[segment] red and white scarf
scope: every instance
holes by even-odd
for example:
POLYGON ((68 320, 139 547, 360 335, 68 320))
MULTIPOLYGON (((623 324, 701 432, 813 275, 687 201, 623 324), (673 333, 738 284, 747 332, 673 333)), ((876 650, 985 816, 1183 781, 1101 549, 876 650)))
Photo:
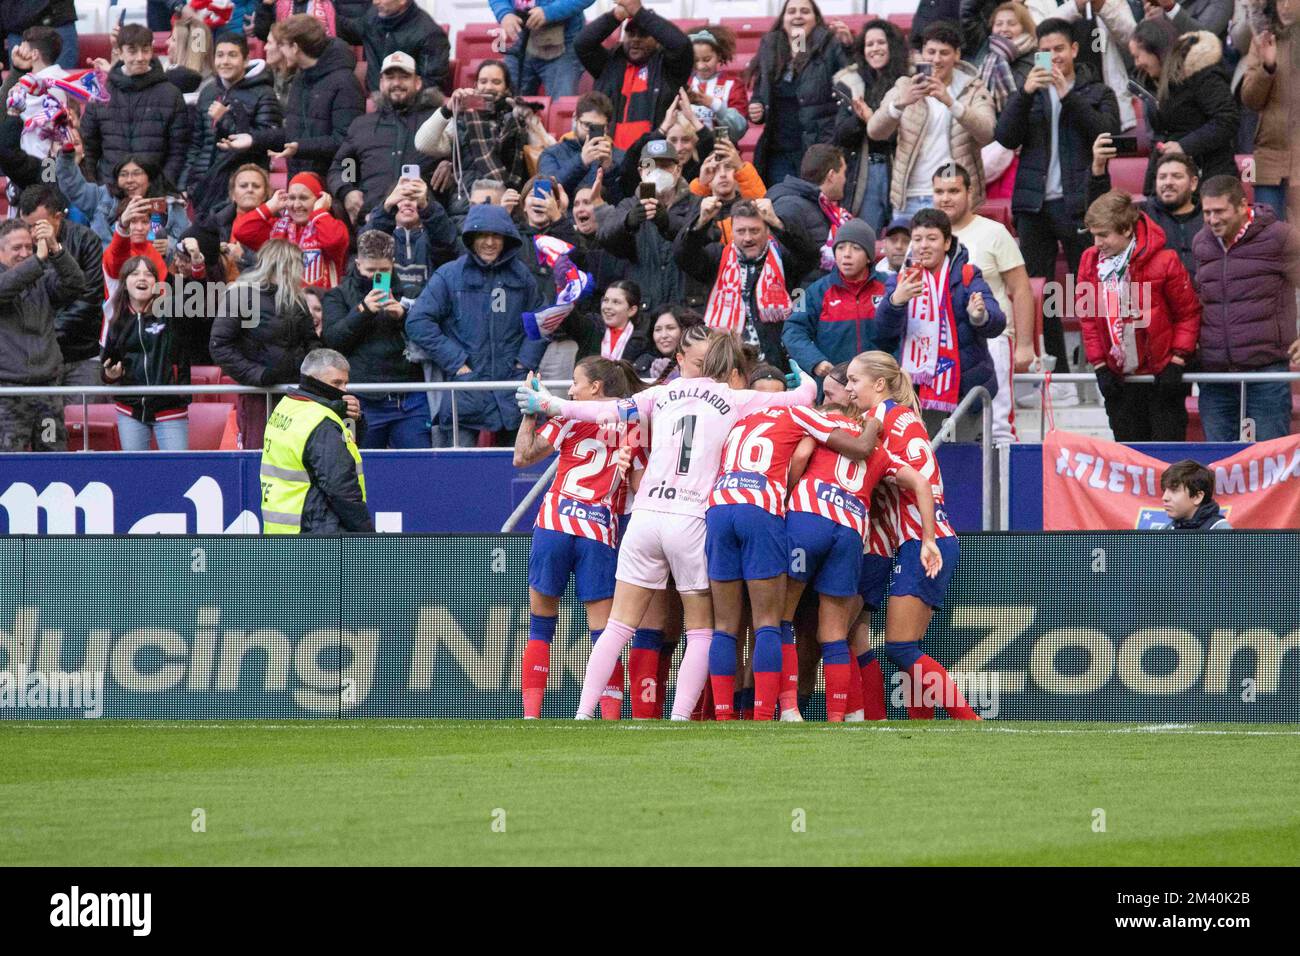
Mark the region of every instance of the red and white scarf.
MULTIPOLYGON (((713 290, 708 300, 704 319, 706 326, 712 329, 734 332, 743 331, 746 316, 744 272, 734 243, 726 245, 713 290)), ((786 287, 783 266, 775 244, 770 241, 755 291, 758 316, 750 317, 757 321, 770 322, 783 322, 793 311, 792 301, 786 287)))
POLYGON ((617 360, 621 359, 634 332, 630 322, 621 329, 615 330, 607 326, 602 338, 601 357, 610 360, 617 360))
MULTIPOLYGON (((332 0, 309 0, 308 9, 304 12, 317 18, 329 37, 336 37, 336 13, 332 0)), ((277 0, 276 7, 276 21, 283 21, 293 14, 293 0, 277 0)))
POLYGON ((943 411, 954 411, 958 403, 961 371, 955 319, 949 285, 950 260, 946 257, 938 275, 927 269, 922 270, 923 286, 922 293, 909 302, 907 329, 903 349, 903 371, 913 379, 922 408, 943 411))
POLYGON ((821 267, 824 271, 829 271, 835 267, 834 250, 835 238, 839 228, 844 222, 852 218, 852 214, 838 204, 830 200, 823 194, 819 193, 818 200, 822 211, 829 223, 829 228, 827 238, 820 251, 821 267))
POLYGON ((324 254, 323 245, 319 240, 315 214, 303 225, 296 224, 286 211, 278 217, 271 230, 269 239, 283 239, 302 249, 304 261, 304 285, 321 285, 331 289, 338 284, 338 271, 335 264, 324 254))
POLYGON ((1129 277, 1129 268, 1137 240, 1135 236, 1118 256, 1098 258, 1098 271, 1101 305, 1111 343, 1109 356, 1124 374, 1130 374, 1136 370, 1139 364, 1133 323, 1125 321, 1130 288, 1129 277))

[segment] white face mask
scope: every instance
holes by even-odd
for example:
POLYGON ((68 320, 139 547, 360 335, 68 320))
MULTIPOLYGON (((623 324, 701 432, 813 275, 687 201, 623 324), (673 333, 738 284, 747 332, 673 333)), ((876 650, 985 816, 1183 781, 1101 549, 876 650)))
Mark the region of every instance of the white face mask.
POLYGON ((665 169, 657 168, 642 174, 642 181, 654 184, 659 195, 664 195, 671 191, 675 184, 676 178, 672 172, 665 169))

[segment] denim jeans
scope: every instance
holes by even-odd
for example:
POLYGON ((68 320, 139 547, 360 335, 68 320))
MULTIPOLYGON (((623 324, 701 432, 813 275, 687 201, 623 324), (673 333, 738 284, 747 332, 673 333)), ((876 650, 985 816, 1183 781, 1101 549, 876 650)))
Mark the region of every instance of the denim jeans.
POLYGON ((1287 218, 1287 201, 1289 189, 1289 180, 1284 179, 1277 185, 1254 185, 1254 204, 1264 204, 1270 206, 1276 214, 1278 219, 1285 222, 1287 218))
POLYGON ((869 162, 867 185, 859 213, 859 217, 876 231, 879 237, 889 222, 890 207, 891 165, 886 162, 869 162))
MULTIPOLYGON (((69 71, 77 69, 79 65, 79 50, 76 23, 54 28, 62 40, 62 49, 57 61, 58 65, 69 71)), ((11 49, 23 41, 20 33, 9 33, 6 39, 6 48, 11 49)))
POLYGON ((420 448, 427 449, 431 447, 431 424, 428 403, 424 393, 395 393, 392 397, 374 395, 359 397, 366 427, 360 447, 367 449, 397 449, 420 448))
POLYGON ((787 175, 798 176, 800 171, 801 154, 796 154, 771 151, 767 160, 767 172, 765 178, 765 182, 770 184, 769 189, 783 181, 787 175))
POLYGON ((117 422, 120 444, 123 451, 147 451, 150 447, 150 433, 154 436, 159 450, 188 450, 188 418, 174 419, 147 424, 119 412, 117 422))
POLYGON ((479 430, 463 427, 455 429, 449 424, 439 424, 434 431, 434 448, 476 448, 478 442, 479 430))
POLYGON ((512 85, 524 95, 537 95, 541 87, 545 88, 546 95, 552 98, 576 95, 583 69, 570 45, 561 56, 549 61, 522 55, 522 49, 517 56, 514 50, 505 58, 512 85), (523 77, 519 76, 521 59, 523 77))
POLYGON ((933 206, 933 195, 922 196, 906 197, 906 205, 900 209, 895 210, 894 217, 906 217, 910 219, 916 212, 933 206))
MULTIPOLYGON (((1291 434, 1291 391, 1289 381, 1247 384, 1245 417, 1254 421, 1254 436, 1256 441, 1267 441, 1291 434)), ((1241 386, 1237 384, 1200 384, 1199 409, 1206 442, 1240 442, 1241 418, 1241 386)), ((1260 372, 1286 372, 1289 363, 1283 362, 1252 370, 1260 372)))

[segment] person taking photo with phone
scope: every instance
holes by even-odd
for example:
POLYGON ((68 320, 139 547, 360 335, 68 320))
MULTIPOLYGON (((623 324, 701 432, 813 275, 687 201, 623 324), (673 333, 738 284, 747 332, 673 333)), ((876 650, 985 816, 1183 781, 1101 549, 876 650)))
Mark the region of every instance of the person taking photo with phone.
POLYGON ((581 188, 593 184, 598 170, 604 170, 603 193, 606 202, 617 203, 622 197, 619 178, 612 172, 623 165, 624 151, 614 147, 610 132, 613 116, 613 106, 604 94, 593 90, 580 97, 574 111, 571 133, 564 136, 560 141, 544 150, 538 163, 538 175, 555 179, 571 197, 581 188))

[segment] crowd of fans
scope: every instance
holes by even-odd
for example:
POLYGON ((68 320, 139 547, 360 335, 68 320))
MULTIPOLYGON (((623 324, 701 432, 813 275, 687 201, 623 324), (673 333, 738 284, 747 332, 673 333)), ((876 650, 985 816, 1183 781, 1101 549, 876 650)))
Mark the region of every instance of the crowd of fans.
MULTIPOLYGON (((447 33, 412 0, 149 0, 149 25, 118 24, 108 60, 80 59, 72 0, 19 0, 0 12, 6 47, 0 151, 11 216, 0 227, 0 386, 189 384, 191 367, 212 364, 244 386, 294 383, 304 355, 321 344, 347 355, 353 384, 566 378, 584 356, 628 359, 647 380, 674 378, 680 346, 701 328, 731 330, 779 372, 793 359, 820 379, 865 349, 892 350, 923 390, 932 431, 976 385, 995 393, 995 441, 1014 441, 1015 373, 1037 368, 1039 308, 1031 282, 1068 276, 1061 309, 1042 312, 1043 356, 1055 370, 1092 369, 1117 440, 1183 440, 1188 426, 1186 371, 1280 371, 1300 361, 1297 312, 1300 149, 1291 143, 1300 118, 1300 0, 959 0, 920 0, 910 32, 876 17, 855 32, 808 0, 786 0, 742 70, 734 33, 718 22, 686 32, 637 0, 622 0, 588 20, 593 0, 485 0, 500 28, 500 55, 478 64, 471 87, 453 88, 447 33), (571 125, 557 140, 526 96, 578 96, 571 125), (1112 159, 1148 153, 1140 192, 1112 188, 1112 159), (1080 350, 1067 348, 1066 319, 1078 320, 1080 350), (156 56, 154 31, 171 31, 166 58, 156 56)), ((509 392, 461 391, 455 401, 417 392, 366 395, 359 444, 373 449, 511 443, 520 419, 509 392)), ((186 448, 186 397, 122 397, 117 404, 122 448, 186 448)), ((61 401, 0 397, 0 449, 64 448, 61 401)), ((1254 439, 1291 432, 1292 388, 1285 382, 1250 384, 1243 401, 1254 439)), ((1242 433, 1242 392, 1236 385, 1200 385, 1198 404, 1206 439, 1235 442, 1242 433)), ((267 410, 264 397, 239 396, 242 447, 259 447, 267 410)), ((1068 404, 1078 391, 1058 384, 1050 394, 1068 404)))

